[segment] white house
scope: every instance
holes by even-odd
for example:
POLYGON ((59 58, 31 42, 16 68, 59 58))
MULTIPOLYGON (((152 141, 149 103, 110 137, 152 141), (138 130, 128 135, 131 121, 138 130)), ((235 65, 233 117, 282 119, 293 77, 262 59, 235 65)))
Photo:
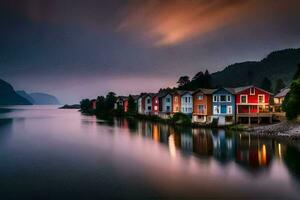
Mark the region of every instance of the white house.
POLYGON ((172 95, 169 93, 164 93, 159 96, 160 102, 160 111, 163 113, 171 113, 172 111, 172 95))
POLYGON ((185 92, 181 92, 181 112, 185 114, 192 114, 193 110, 193 99, 192 92, 186 91, 185 92))

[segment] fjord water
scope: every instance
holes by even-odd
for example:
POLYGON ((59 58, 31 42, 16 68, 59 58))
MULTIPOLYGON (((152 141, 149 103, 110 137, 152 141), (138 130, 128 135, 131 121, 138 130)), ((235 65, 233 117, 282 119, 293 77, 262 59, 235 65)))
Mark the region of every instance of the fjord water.
POLYGON ((223 130, 176 128, 166 125, 122 119, 100 120, 92 116, 85 116, 75 110, 59 110, 53 107, 12 107, 0 109, 0 199, 109 199, 113 198, 130 199, 149 199, 153 198, 178 199, 219 198, 286 199, 297 199, 300 195, 300 145, 289 145, 284 142, 260 137, 254 137, 244 133, 227 132, 223 130))

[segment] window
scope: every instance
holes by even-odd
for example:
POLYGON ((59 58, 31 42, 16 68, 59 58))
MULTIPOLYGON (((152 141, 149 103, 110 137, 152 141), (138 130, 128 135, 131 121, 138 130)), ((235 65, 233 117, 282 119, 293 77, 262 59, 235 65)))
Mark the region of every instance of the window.
POLYGON ((217 95, 213 95, 213 102, 217 102, 217 95))
POLYGON ((200 113, 204 113, 205 111, 205 106, 204 105, 200 105, 198 106, 199 112, 200 113))
POLYGON ((166 102, 169 103, 170 102, 170 98, 166 98, 166 102))
POLYGON ((247 99, 247 95, 241 95, 240 99, 241 97, 240 102, 243 103, 247 103, 248 102, 247 99))
POLYGON ((255 88, 253 87, 251 88, 250 89, 250 95, 255 95, 255 88))
POLYGON ((188 101, 188 98, 186 96, 185 98, 185 103, 189 102, 188 101))
POLYGON ((155 101, 156 105, 158 102, 157 98, 155 101))
POLYGON ((166 106, 166 111, 169 112, 170 112, 170 106, 166 106))
POLYGON ((177 105, 175 110, 178 112, 179 111, 179 107, 177 105))
POLYGON ((151 103, 149 97, 147 100, 148 105, 149 104, 151 103))
POLYGON ((151 110, 151 106, 148 106, 148 110, 151 110))
POLYGON ((177 102, 178 102, 178 98, 179 97, 175 96, 174 101, 177 102))
POLYGON ((258 103, 264 103, 265 99, 264 97, 266 96, 263 95, 258 95, 258 103))
POLYGON ((229 94, 227 97, 227 102, 231 102, 231 96, 229 94))
POLYGON ((220 101, 223 102, 227 101, 226 100, 226 95, 221 95, 220 97, 220 101))
POLYGON ((227 114, 232 114, 232 106, 227 106, 227 114))
POLYGON ((203 95, 198 95, 198 100, 203 100, 203 95))
POLYGON ((218 106, 214 106, 213 109, 213 113, 215 114, 219 114, 219 110, 218 106))
POLYGON ((158 109, 158 107, 156 106, 154 106, 154 110, 157 111, 158 109))

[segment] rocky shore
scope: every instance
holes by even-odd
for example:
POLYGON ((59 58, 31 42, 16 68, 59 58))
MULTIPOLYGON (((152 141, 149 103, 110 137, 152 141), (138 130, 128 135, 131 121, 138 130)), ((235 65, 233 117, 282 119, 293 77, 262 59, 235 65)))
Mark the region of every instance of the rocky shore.
POLYGON ((264 136, 276 137, 281 138, 285 138, 291 140, 299 140, 300 138, 300 123, 296 122, 289 122, 285 121, 277 124, 268 125, 255 127, 249 128, 246 131, 252 134, 264 136))

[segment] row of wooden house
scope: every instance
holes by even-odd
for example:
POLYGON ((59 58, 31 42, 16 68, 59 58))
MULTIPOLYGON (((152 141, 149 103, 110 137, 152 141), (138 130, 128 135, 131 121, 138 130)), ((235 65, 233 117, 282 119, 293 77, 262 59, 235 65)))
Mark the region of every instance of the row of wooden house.
MULTIPOLYGON (((251 123, 253 120, 259 123, 263 120, 272 120, 273 111, 270 106, 270 100, 273 98, 271 93, 255 86, 250 85, 250 86, 235 88, 229 88, 207 89, 201 88, 195 91, 180 91, 142 94, 138 96, 133 96, 137 104, 137 110, 139 114, 150 115, 157 115, 163 118, 168 118, 174 114, 180 112, 192 117, 192 123, 207 124, 211 123, 215 120, 217 120, 218 125, 227 125, 239 122, 244 122, 251 123)), ((128 98, 123 98, 119 99, 122 103, 125 112, 128 111, 128 98)), ((281 105, 283 96, 278 103, 281 105)), ((287 91, 281 93, 286 95, 287 91)), ((273 100, 277 102, 276 99, 273 100)))

